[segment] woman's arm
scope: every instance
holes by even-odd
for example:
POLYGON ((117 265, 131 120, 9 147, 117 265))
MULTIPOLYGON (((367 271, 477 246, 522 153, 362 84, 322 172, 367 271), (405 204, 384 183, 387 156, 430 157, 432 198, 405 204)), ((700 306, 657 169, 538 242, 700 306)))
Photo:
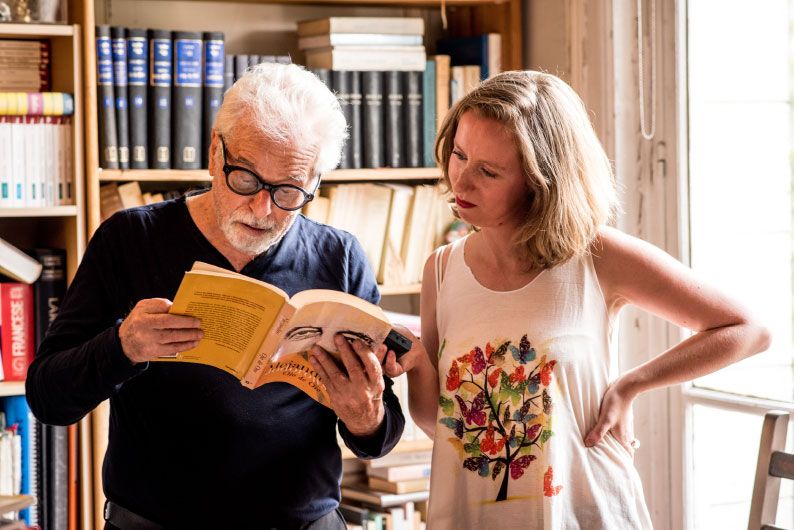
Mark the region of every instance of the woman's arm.
POLYGON ((595 445, 610 429, 624 445, 630 443, 630 426, 622 425, 630 413, 631 402, 641 393, 701 377, 766 349, 770 341, 769 331, 752 316, 749 310, 740 303, 706 283, 678 261, 652 245, 611 228, 603 228, 593 248, 593 259, 596 271, 611 317, 624 305, 632 304, 672 323, 696 332, 693 336, 620 376, 610 387, 603 399, 599 421, 586 438, 587 445, 595 445))

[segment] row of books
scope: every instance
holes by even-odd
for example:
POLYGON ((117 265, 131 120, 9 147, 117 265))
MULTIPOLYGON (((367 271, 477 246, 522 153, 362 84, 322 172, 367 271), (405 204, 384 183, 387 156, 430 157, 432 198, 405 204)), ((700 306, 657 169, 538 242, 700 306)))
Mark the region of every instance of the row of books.
POLYGON ((0 433, 0 495, 34 495, 37 499, 36 503, 22 510, 17 516, 31 527, 58 530, 67 530, 70 519, 76 520, 76 496, 70 500, 70 488, 76 491, 76 469, 69 470, 70 464, 75 468, 76 452, 70 461, 70 444, 76 449, 76 440, 74 428, 43 425, 35 419, 24 396, 10 396, 0 398, 0 418, 4 419, 6 429, 0 433))
POLYGON ((108 169, 197 169, 205 167, 211 128, 223 96, 225 59, 223 32, 194 32, 96 26, 98 116, 100 148, 100 167, 108 169))
POLYGON ((347 231, 355 235, 362 245, 380 285, 405 285, 420 282, 425 261, 440 242, 448 226, 454 219, 439 186, 365 183, 361 184, 346 184, 321 188, 321 195, 305 206, 302 212, 309 218, 347 231))
POLYGON ((51 83, 50 66, 50 44, 48 40, 24 40, 0 39, 0 91, 23 91, 28 92, 48 91, 51 83))
POLYGON ((73 129, 70 116, 9 116, 0 115, 0 207, 44 207, 74 204, 73 129))
POLYGON ((38 248, 26 253, 0 238, 0 355, 1 359, 0 379, 7 381, 21 381, 25 379, 28 366, 50 323, 54 318, 66 290, 66 252, 62 249, 38 248))
POLYGON ((140 185, 137 181, 127 182, 128 183, 118 184, 114 182, 106 184, 100 187, 100 212, 101 220, 105 220, 116 212, 124 209, 136 207, 181 197, 182 193, 176 190, 172 190, 156 192, 142 192, 140 185))

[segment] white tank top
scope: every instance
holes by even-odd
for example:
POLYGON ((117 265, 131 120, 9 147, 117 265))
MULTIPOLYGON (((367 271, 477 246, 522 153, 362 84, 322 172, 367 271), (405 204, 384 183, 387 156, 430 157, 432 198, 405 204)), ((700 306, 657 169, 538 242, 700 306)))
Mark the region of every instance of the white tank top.
POLYGON ((629 454, 610 433, 594 448, 585 448, 583 438, 597 422, 600 402, 613 376, 609 317, 590 255, 547 269, 522 288, 507 292, 492 291, 480 285, 464 261, 465 238, 453 244, 437 297, 440 397, 433 454, 428 530, 507 529, 606 529, 627 530, 652 528, 638 473, 629 454))

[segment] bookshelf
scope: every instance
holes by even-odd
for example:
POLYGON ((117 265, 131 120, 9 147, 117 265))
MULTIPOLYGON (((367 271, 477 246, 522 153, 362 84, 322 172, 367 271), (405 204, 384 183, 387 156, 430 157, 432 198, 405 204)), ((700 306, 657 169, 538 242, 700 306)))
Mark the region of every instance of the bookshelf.
MULTIPOLYGON (((0 23, 0 39, 32 40, 48 39, 51 46, 51 74, 52 90, 72 93, 75 101, 75 110, 72 120, 73 149, 68 153, 72 158, 75 204, 67 206, 39 207, 13 207, 0 208, 0 237, 19 248, 50 247, 67 249, 67 276, 70 280, 74 275, 85 246, 86 239, 83 194, 83 162, 82 71, 82 34, 80 25, 30 24, 0 23)), ((0 382, 0 396, 25 395, 24 382, 0 382)))

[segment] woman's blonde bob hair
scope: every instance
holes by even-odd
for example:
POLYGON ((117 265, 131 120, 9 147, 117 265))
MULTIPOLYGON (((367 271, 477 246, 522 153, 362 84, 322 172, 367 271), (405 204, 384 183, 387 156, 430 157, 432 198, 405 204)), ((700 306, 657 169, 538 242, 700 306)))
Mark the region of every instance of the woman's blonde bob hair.
POLYGON ((586 253, 596 236, 598 227, 613 221, 617 208, 617 193, 611 165, 594 131, 582 101, 567 84, 556 76, 534 71, 509 71, 497 75, 485 81, 455 104, 445 118, 435 144, 435 153, 442 171, 442 182, 451 189, 448 171, 458 125, 463 114, 470 111, 503 124, 513 135, 528 186, 528 205, 524 221, 516 235, 516 245, 526 256, 532 268, 549 268, 586 253))

